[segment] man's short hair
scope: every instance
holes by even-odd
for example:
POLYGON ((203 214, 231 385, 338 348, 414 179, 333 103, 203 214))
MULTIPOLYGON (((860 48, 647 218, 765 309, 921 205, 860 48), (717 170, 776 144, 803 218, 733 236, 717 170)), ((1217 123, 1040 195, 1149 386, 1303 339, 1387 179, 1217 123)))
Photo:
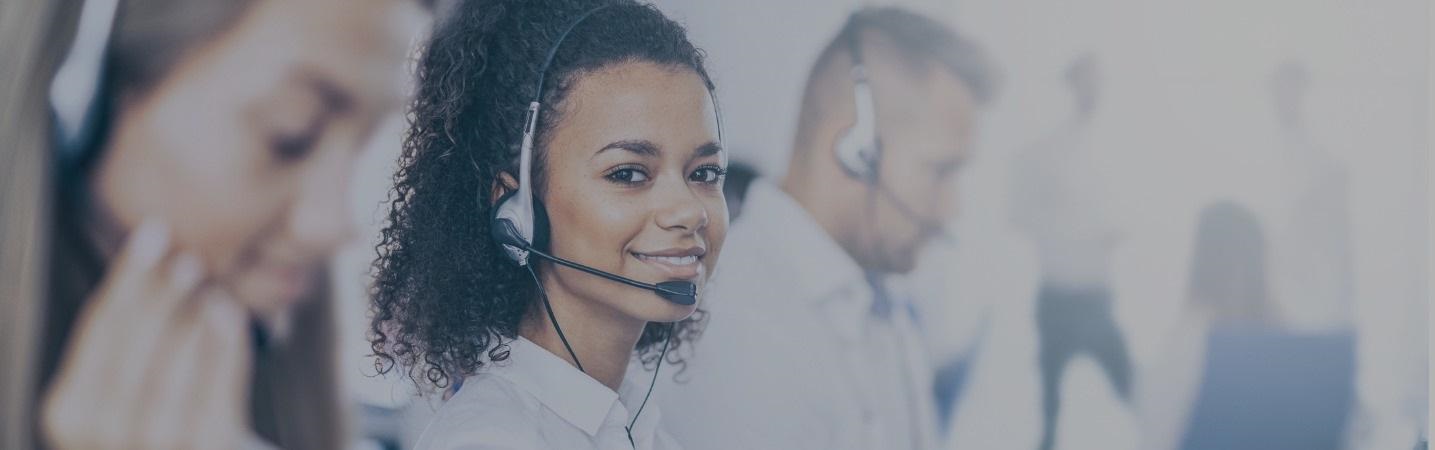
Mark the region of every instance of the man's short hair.
MULTIPOLYGON (((850 58, 853 45, 864 45, 863 49, 872 49, 907 66, 915 74, 934 69, 946 70, 961 82, 978 105, 988 105, 994 98, 999 86, 999 76, 993 62, 984 49, 947 26, 929 17, 899 7, 868 7, 852 13, 839 31, 820 53, 810 72, 804 92, 796 137, 800 142, 810 138, 815 126, 828 116, 831 103, 833 77, 839 72, 846 85, 852 85, 845 68, 833 67, 840 62, 845 65, 850 58), (866 44, 881 43, 874 49, 866 44)), ((863 60, 870 63, 872 56, 864 52, 863 60)))
POLYGON ((984 49, 951 28, 929 17, 899 7, 875 7, 862 9, 851 14, 842 28, 824 50, 815 67, 820 67, 836 53, 850 53, 850 43, 861 43, 864 36, 875 32, 890 43, 883 50, 894 51, 896 57, 915 68, 927 69, 934 66, 947 70, 965 84, 978 104, 988 104, 995 96, 999 82, 993 63, 984 49))

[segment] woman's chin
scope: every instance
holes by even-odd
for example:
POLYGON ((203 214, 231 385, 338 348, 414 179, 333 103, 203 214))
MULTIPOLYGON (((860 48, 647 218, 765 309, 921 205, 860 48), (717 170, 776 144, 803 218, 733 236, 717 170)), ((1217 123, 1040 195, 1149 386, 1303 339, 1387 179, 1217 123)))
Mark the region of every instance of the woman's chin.
POLYGON ((258 274, 247 273, 230 279, 230 284, 237 300, 256 317, 279 316, 290 312, 312 297, 320 279, 310 275, 285 277, 267 276, 263 273, 258 274))
POLYGON ((661 311, 657 311, 654 318, 649 319, 650 322, 676 322, 684 320, 693 315, 697 309, 697 305, 681 305, 664 301, 664 306, 661 311))
POLYGON ((249 282, 236 283, 232 290, 235 298, 247 312, 255 323, 268 338, 281 342, 292 333, 292 318, 295 314, 295 310, 309 300, 312 293, 310 289, 296 289, 287 286, 278 288, 269 283, 257 283, 252 280, 244 280, 249 282))
POLYGON ((292 332, 293 325, 292 316, 286 309, 278 312, 266 315, 255 315, 255 321, 259 326, 268 340, 274 343, 283 343, 287 341, 292 332))
POLYGON ((281 342, 291 333, 293 312, 294 301, 280 301, 271 296, 252 296, 236 293, 235 296, 237 301, 244 309, 253 324, 257 326, 266 338, 281 342))

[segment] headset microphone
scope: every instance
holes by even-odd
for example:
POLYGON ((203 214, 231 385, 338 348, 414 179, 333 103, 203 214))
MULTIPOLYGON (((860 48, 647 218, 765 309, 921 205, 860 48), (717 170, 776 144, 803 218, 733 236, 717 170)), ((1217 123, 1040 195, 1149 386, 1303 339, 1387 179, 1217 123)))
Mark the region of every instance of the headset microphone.
POLYGON ((694 305, 696 301, 696 283, 680 281, 667 281, 654 284, 645 283, 593 268, 544 253, 535 249, 529 248, 530 252, 553 262, 610 280, 631 286, 652 291, 669 302, 685 306, 694 305))
POLYGON ((686 306, 696 304, 696 283, 681 281, 668 281, 655 284, 646 283, 601 270, 546 253, 533 247, 518 239, 517 229, 509 221, 500 221, 498 227, 493 228, 495 239, 505 245, 516 247, 530 254, 535 255, 561 265, 585 272, 589 274, 638 288, 652 291, 664 299, 675 304, 686 306))
POLYGON ((918 226, 924 234, 934 236, 947 241, 952 241, 953 237, 944 224, 933 218, 918 213, 893 193, 885 184, 878 182, 873 185, 874 190, 883 195, 893 205, 900 215, 918 226))

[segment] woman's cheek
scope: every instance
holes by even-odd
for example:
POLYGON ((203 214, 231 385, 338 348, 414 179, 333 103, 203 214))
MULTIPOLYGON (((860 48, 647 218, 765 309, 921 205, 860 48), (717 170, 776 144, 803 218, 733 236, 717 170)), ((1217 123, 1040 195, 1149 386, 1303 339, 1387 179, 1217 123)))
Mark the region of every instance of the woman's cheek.
POLYGON ((595 188, 581 197, 574 207, 586 213, 580 215, 579 227, 600 240, 596 242, 625 242, 638 231, 641 231, 641 220, 645 216, 642 211, 642 202, 609 193, 600 193, 595 188))

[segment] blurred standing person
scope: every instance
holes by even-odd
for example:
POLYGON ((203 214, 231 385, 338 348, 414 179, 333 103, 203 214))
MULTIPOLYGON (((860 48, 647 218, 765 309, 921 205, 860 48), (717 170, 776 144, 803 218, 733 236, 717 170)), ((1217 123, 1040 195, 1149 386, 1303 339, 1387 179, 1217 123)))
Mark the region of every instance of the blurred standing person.
POLYGON ((7 190, 7 199, 30 194, 25 202, 5 203, 6 267, 24 269, 38 288, 25 295, 5 296, 5 313, 40 325, 5 343, 5 393, 32 392, 6 396, 3 443, 23 448, 343 448, 349 436, 337 368, 326 260, 350 237, 347 188, 353 165, 374 124, 400 102, 399 78, 410 41, 428 16, 419 2, 388 0, 286 2, 277 0, 229 1, 91 0, 63 2, 41 13, 49 24, 43 44, 27 61, 27 84, 46 98, 26 97, 24 114, 54 119, 50 135, 20 138, 5 160, 26 163, 25 172, 53 174, 7 190), (8 239, 32 223, 24 244, 8 239))
MULTIPOLYGON (((1177 325, 1169 330, 1160 357, 1141 380, 1137 402, 1142 410, 1143 449, 1232 450, 1282 448, 1319 449, 1346 448, 1345 432, 1354 400, 1355 350, 1352 332, 1308 332, 1290 329, 1283 310, 1273 303, 1268 278, 1268 240, 1256 215, 1240 204, 1222 201, 1202 209, 1196 232, 1188 294, 1177 325)), ((1411 435, 1402 445, 1415 440, 1411 435)))
MULTIPOLYGON (((1305 115, 1311 82, 1310 70, 1301 61, 1286 61, 1277 66, 1270 76, 1268 86, 1281 140, 1278 152, 1282 173, 1273 174, 1281 183, 1284 198, 1272 238, 1272 286, 1275 302, 1282 306, 1282 318, 1289 329, 1310 333, 1339 333, 1354 330, 1365 343, 1384 340, 1373 327, 1355 330, 1358 305, 1352 208, 1352 178, 1345 164, 1330 149, 1314 140, 1305 115)), ((1361 381, 1359 410, 1351 424, 1351 448, 1387 448, 1404 443, 1427 426, 1427 390, 1424 374, 1413 375, 1385 361, 1384 357, 1361 357, 1361 381), (1401 380, 1418 379, 1412 383, 1401 380)), ((1382 300, 1372 298, 1365 306, 1367 314, 1376 309, 1382 300)), ((1424 364, 1415 364, 1423 372, 1424 364)))
POLYGON ((919 250, 941 234, 954 206, 955 177, 970 153, 978 106, 991 99, 995 75, 983 50, 935 20, 899 8, 871 8, 855 12, 817 58, 807 81, 787 175, 776 185, 761 179, 753 181, 731 232, 723 272, 713 281, 710 322, 702 343, 692 350, 687 369, 661 400, 675 436, 690 448, 832 449, 933 448, 936 443, 931 371, 919 337, 911 302, 887 290, 887 277, 912 271, 919 250))
POLYGON ((1075 356, 1091 355, 1104 370, 1117 394, 1124 400, 1129 400, 1131 371, 1126 345, 1116 324, 1112 312, 1111 272, 1117 232, 1103 212, 1102 174, 1093 159, 1095 150, 1086 144, 1087 129, 1097 107, 1100 85, 1098 61, 1091 55, 1083 55, 1070 65, 1065 76, 1075 100, 1074 114, 1060 129, 1014 155, 1010 175, 1012 184, 1012 224, 1035 243, 1041 271, 1036 310, 1042 390, 1043 432, 1039 449, 1048 450, 1053 447, 1060 410, 1061 382, 1067 365, 1075 356))
POLYGON ((1354 318, 1354 277, 1350 217, 1349 178, 1340 163, 1324 148, 1312 142, 1306 128, 1303 111, 1309 80, 1306 68, 1297 62, 1287 62, 1278 67, 1271 76, 1269 86, 1282 140, 1280 156, 1286 195, 1285 218, 1273 240, 1275 279, 1274 291, 1280 304, 1300 307, 1283 309, 1292 325, 1314 330, 1348 328, 1354 318))
POLYGON ((1180 320, 1164 340, 1162 356, 1142 380, 1139 395, 1143 433, 1141 448, 1156 450, 1177 448, 1186 432, 1201 384, 1209 330, 1217 324, 1244 324, 1250 326, 1271 326, 1275 310, 1267 283, 1267 242, 1258 219, 1248 208, 1226 200, 1209 206, 1201 210, 1197 226, 1186 299, 1179 313, 1180 320))

